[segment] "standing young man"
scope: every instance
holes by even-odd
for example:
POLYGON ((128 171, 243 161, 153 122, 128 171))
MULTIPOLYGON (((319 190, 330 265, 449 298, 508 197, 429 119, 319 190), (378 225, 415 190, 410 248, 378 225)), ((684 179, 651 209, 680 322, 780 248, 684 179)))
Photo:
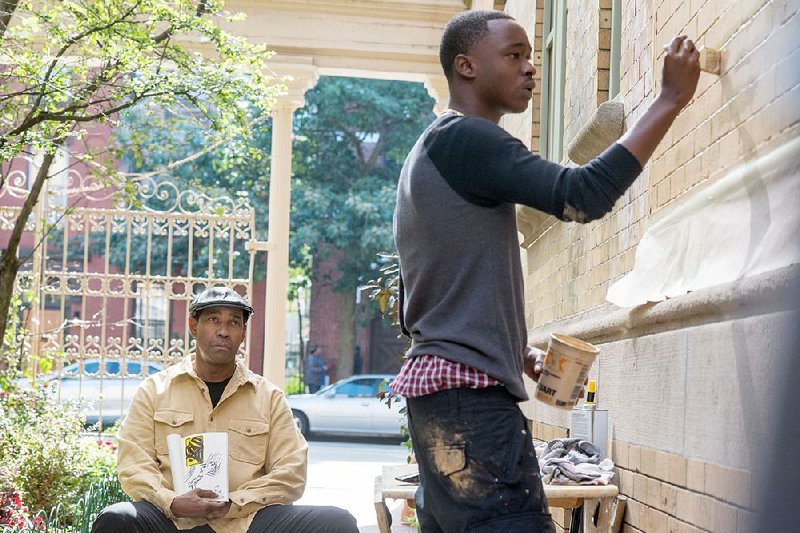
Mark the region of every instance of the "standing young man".
POLYGON ((406 160, 399 182, 394 220, 394 233, 401 266, 401 325, 412 341, 407 360, 392 387, 407 398, 411 435, 422 483, 417 495, 419 522, 424 532, 487 531, 553 531, 530 434, 517 402, 527 399, 521 372, 536 380, 542 364, 527 345, 523 284, 514 204, 524 204, 565 220, 584 223, 603 217, 635 179, 681 109, 692 99, 699 75, 698 53, 689 38, 676 37, 668 47, 663 72, 662 92, 634 128, 620 141, 583 167, 567 168, 531 154, 521 142, 496 125, 504 113, 518 113, 527 109, 534 87, 531 45, 525 32, 509 15, 496 11, 468 11, 454 17, 444 30, 439 57, 450 88, 449 108, 424 131, 406 160))

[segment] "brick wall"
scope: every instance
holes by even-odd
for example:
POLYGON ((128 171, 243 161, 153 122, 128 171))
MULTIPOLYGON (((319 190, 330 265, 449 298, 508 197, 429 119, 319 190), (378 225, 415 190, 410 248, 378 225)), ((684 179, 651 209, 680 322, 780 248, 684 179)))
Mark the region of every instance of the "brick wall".
POLYGON ((661 531, 695 533, 706 531, 737 533, 750 533, 753 522, 752 501, 752 477, 749 471, 726 466, 646 447, 615 441, 612 446, 620 492, 628 496, 623 531, 638 532, 657 532, 661 531))
MULTIPOLYGON (((664 45, 676 34, 688 33, 698 43, 722 50, 722 75, 702 74, 694 101, 682 112, 636 183, 603 220, 587 225, 557 223, 554 219, 534 219, 535 236, 526 235, 523 263, 526 267, 526 311, 531 339, 541 339, 552 329, 567 328, 606 308, 605 297, 610 284, 632 269, 636 248, 651 221, 674 208, 700 185, 715 182, 733 169, 800 134, 800 3, 795 0, 623 0, 620 98, 624 103, 628 128, 638 120, 659 92, 664 45)), ((779 329, 795 328, 797 317, 741 310, 741 316, 705 317, 703 309, 693 318, 668 318, 621 341, 598 336, 601 354, 590 376, 599 382, 601 408, 609 410, 612 447, 620 492, 629 498, 622 530, 630 532, 745 532, 750 527, 759 486, 758 455, 771 425, 769 395, 756 384, 777 382, 779 329), (764 369, 748 363, 756 353, 764 369)), ((609 0, 568 1, 567 84, 565 95, 565 147, 607 95, 609 0)), ((547 440, 567 435, 568 414, 532 401, 521 404, 538 439, 547 440)), ((527 24, 535 48, 534 57, 540 69, 542 2, 537 1, 536 20, 527 24)), ((534 97, 531 149, 538 150, 539 98, 534 97)), ((568 517, 554 514, 558 531, 568 528, 568 517)), ((510 0, 507 9, 524 0, 510 0)))
MULTIPOLYGON (((635 249, 652 215, 678 200, 698 184, 718 179, 733 167, 797 131, 800 114, 800 82, 797 69, 788 68, 800 60, 794 36, 800 33, 797 2, 769 0, 684 2, 631 0, 623 2, 620 94, 625 104, 627 125, 633 125, 650 104, 660 87, 660 68, 663 57, 662 46, 679 32, 694 36, 699 46, 706 45, 723 50, 723 72, 720 77, 702 73, 696 97, 678 118, 642 174, 609 216, 586 227, 574 224, 545 225, 546 233, 528 248, 527 299, 530 326, 536 327, 602 304, 610 284, 632 268, 635 249)), ((568 1, 567 84, 565 102, 565 146, 580 129, 606 94, 607 82, 604 47, 611 34, 606 32, 609 2, 605 0, 586 2, 568 1)), ((539 99, 534 95, 532 150, 538 150, 539 99)), ((535 60, 541 62, 541 8, 534 28, 535 60)))

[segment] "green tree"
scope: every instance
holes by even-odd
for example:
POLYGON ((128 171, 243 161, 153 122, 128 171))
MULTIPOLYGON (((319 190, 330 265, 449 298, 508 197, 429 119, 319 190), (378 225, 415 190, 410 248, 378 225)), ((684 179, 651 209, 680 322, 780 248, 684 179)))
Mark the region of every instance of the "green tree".
POLYGON ((271 107, 276 89, 262 73, 266 50, 220 30, 219 21, 238 18, 224 10, 221 0, 0 0, 0 47, 4 61, 0 71, 0 190, 5 186, 12 159, 43 154, 42 161, 0 257, 0 339, 6 330, 13 284, 21 263, 17 256, 20 240, 47 178, 58 149, 69 149, 74 157, 95 168, 95 177, 99 183, 118 184, 113 166, 119 153, 102 153, 83 142, 90 125, 100 123, 116 125, 119 112, 146 101, 175 114, 190 114, 208 123, 215 139, 248 136, 250 112, 241 103, 248 97, 263 113, 271 107), (191 50, 188 43, 203 41, 206 55, 191 50))
MULTIPOLYGON (((217 139, 206 120, 191 114, 164 113, 147 106, 136 107, 122 113, 120 126, 114 134, 115 141, 119 146, 130 147, 120 156, 127 175, 134 178, 151 177, 157 183, 168 181, 176 186, 178 191, 193 191, 213 197, 233 197, 244 194, 255 212, 259 239, 266 239, 266 221, 268 217, 270 148, 271 136, 269 113, 245 100, 239 103, 247 116, 248 134, 224 139, 217 139)), ((152 238, 149 252, 151 272, 165 272, 168 240, 152 238)), ((111 262, 121 268, 125 268, 126 258, 125 235, 111 235, 111 262)), ((144 272, 149 251, 143 246, 132 246, 130 252, 129 267, 131 271, 144 272)), ((208 239, 195 236, 192 244, 194 265, 205 265, 209 255, 208 239)), ((173 237, 171 244, 172 257, 188 257, 189 239, 185 237, 173 237)), ((172 197, 162 199, 154 195, 142 201, 149 208, 157 211, 165 209, 175 201, 172 197)), ((234 261, 234 276, 241 278, 247 278, 248 261, 234 261)), ((227 265, 228 248, 217 247, 215 251, 216 264, 227 265)), ((256 279, 263 278, 265 270, 262 262, 255 270, 256 279)), ((235 251, 245 256, 249 253, 241 247, 235 251)), ((172 264, 172 274, 180 266, 172 264)))
POLYGON ((296 113, 294 155, 294 178, 292 208, 293 247, 303 247, 313 252, 313 262, 319 262, 328 253, 337 253, 340 274, 335 287, 340 295, 338 366, 339 375, 347 375, 351 371, 355 329, 355 308, 354 295, 357 287, 376 277, 380 266, 376 258, 376 253, 393 249, 392 220, 397 180, 406 156, 421 132, 433 118, 433 102, 422 85, 406 82, 341 78, 323 78, 313 90, 306 94, 306 105, 296 113))
MULTIPOLYGON (((344 334, 338 351, 341 368, 351 369, 355 311, 353 294, 358 286, 377 276, 376 253, 392 249, 391 223, 397 179, 405 157, 419 134, 432 118, 432 101, 420 83, 346 78, 323 77, 315 88, 306 94, 306 106, 295 113, 290 259, 295 274, 302 273, 302 280, 313 273, 312 265, 332 253, 337 255, 340 275, 335 286, 341 296, 340 329, 344 334)), ((179 186, 201 191, 232 194, 246 189, 257 214, 259 238, 266 238, 266 229, 270 166, 271 120, 256 106, 245 106, 252 133, 212 147, 202 122, 189 115, 154 113, 139 109, 126 113, 118 137, 122 145, 136 145, 125 154, 126 167, 135 174, 171 166, 168 178, 179 186)), ((166 257, 154 249, 151 257, 166 257)), ((295 297, 295 289, 290 287, 290 298, 295 297)))

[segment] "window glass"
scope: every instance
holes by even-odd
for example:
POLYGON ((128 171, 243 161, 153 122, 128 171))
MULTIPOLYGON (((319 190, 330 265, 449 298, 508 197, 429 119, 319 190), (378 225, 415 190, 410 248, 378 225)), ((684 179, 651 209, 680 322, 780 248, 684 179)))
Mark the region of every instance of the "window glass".
POLYGON ((336 396, 340 395, 350 397, 375 397, 378 393, 378 386, 382 380, 374 378, 364 378, 353 380, 336 387, 336 396))
POLYGON ((560 162, 563 156, 563 130, 564 98, 566 59, 566 35, 567 7, 566 2, 551 0, 545 0, 544 4, 542 74, 541 117, 540 155, 550 160, 560 162))
POLYGON ((612 0, 612 13, 611 44, 609 74, 609 99, 615 98, 619 93, 621 73, 620 69, 621 63, 621 0, 612 0))

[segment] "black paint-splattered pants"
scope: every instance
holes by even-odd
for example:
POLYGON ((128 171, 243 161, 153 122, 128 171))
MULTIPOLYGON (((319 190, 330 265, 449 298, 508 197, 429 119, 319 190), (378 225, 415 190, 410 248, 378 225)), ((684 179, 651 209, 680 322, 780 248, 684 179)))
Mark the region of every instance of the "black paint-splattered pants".
POLYGON ((416 497, 419 522, 424 533, 453 532, 523 532, 550 533, 555 530, 548 510, 534 449, 526 421, 515 400, 503 387, 491 387, 486 389, 457 388, 408 399, 409 427, 415 454, 420 467, 420 487, 416 497))

